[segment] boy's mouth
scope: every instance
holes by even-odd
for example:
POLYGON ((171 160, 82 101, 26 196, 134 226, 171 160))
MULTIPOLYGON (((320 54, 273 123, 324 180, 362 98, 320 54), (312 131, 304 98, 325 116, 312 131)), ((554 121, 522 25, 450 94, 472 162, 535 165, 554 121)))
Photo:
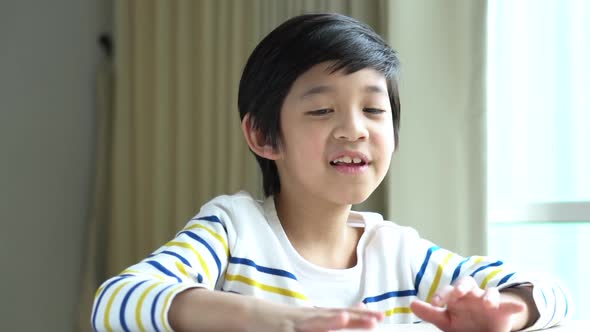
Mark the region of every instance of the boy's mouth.
POLYGON ((342 173, 349 174, 357 174, 361 173, 367 169, 370 163, 367 157, 361 153, 355 152, 344 152, 332 157, 329 163, 333 167, 338 171, 342 173))
POLYGON ((344 156, 336 159, 332 161, 329 163, 333 166, 341 165, 346 166, 362 166, 367 164, 365 161, 360 158, 356 157, 352 158, 348 156, 344 156))

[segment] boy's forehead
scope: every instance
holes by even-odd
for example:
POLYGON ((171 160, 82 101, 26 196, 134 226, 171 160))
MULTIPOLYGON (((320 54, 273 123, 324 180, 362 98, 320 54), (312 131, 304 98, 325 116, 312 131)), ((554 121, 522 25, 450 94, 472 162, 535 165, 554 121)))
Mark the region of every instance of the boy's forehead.
POLYGON ((333 62, 326 62, 315 65, 299 76, 294 82, 292 91, 303 98, 309 95, 317 94, 327 92, 336 89, 341 85, 351 86, 351 84, 356 85, 368 92, 384 93, 387 94, 387 85, 385 76, 375 69, 368 67, 349 74, 345 68, 335 71, 333 69, 333 62))

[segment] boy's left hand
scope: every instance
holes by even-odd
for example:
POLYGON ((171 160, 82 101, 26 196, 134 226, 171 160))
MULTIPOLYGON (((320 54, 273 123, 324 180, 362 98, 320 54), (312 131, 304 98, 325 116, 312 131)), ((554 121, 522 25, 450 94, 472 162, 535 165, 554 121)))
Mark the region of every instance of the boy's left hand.
POLYGON ((418 317, 435 325, 440 329, 447 332, 470 332, 474 331, 491 332, 507 332, 521 329, 526 325, 528 313, 526 303, 515 296, 502 296, 496 288, 480 289, 472 277, 465 277, 460 279, 453 286, 448 286, 433 296, 430 304, 420 300, 414 301, 411 305, 411 309, 418 317))

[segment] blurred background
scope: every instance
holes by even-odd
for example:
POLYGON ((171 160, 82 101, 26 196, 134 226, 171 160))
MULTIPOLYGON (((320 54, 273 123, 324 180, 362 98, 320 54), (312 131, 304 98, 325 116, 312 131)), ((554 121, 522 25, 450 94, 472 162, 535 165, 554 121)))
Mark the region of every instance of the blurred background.
POLYGON ((202 0, 146 1, 116 0, 54 1, 0 0, 0 269, 0 325, 5 331, 88 331, 93 293, 102 281, 142 258, 168 240, 213 196, 245 189, 261 197, 259 170, 240 133, 237 106, 237 88, 243 65, 258 41, 286 18, 306 12, 337 12, 358 18, 375 28, 400 54, 402 115, 399 146, 388 177, 367 202, 355 208, 380 212, 388 219, 417 228, 423 237, 463 255, 489 254, 526 269, 557 276, 572 292, 578 309, 575 318, 590 319, 590 288, 583 278, 590 274, 590 74, 590 2, 582 0, 476 0, 202 0))

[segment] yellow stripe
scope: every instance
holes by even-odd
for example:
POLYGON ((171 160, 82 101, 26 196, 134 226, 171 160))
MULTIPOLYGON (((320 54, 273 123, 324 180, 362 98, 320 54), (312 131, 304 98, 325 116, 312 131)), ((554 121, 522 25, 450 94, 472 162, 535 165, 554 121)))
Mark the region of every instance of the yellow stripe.
POLYGON ((448 253, 443 262, 438 266, 436 275, 429 291, 426 302, 430 302, 432 297, 437 289, 439 285, 440 281, 444 268, 450 260, 453 255, 454 257, 454 253, 448 253))
POLYGON ((203 225, 199 224, 195 224, 185 229, 188 230, 194 229, 196 228, 200 228, 205 230, 208 232, 220 242, 224 248, 227 256, 228 254, 229 256, 229 251, 228 246, 224 238, 220 235, 211 229, 203 225))
POLYGON ((154 277, 160 280, 165 280, 165 278, 160 275, 154 273, 143 271, 127 269, 123 271, 122 270, 121 274, 132 273, 130 274, 143 275, 149 275, 154 277))
POLYGON ((188 249, 197 257, 202 268, 211 286, 212 285, 213 285, 212 279, 208 268, 204 260, 197 250, 195 250, 192 246, 188 244, 183 242, 171 241, 166 244, 166 246, 177 246, 182 247, 188 249))
POLYGON ((115 298, 122 288, 131 282, 131 280, 130 280, 123 283, 115 289, 108 302, 106 307, 105 312, 103 323, 107 331, 112 331, 112 328, 109 321, 110 319, 110 313, 113 302, 115 298))
POLYGON ((136 314, 135 316, 137 324, 140 330, 141 331, 145 332, 145 329, 142 324, 141 319, 141 310, 146 297, 147 297, 147 294, 157 286, 162 284, 163 283, 159 282, 152 285, 143 291, 137 303, 136 308, 136 314))
POLYGON ((176 260, 175 264, 177 268, 180 272, 182 274, 188 278, 191 279, 188 273, 185 268, 184 264, 181 263, 177 261, 176 260))
POLYGON ((241 275, 226 274, 224 279, 231 281, 236 281, 244 283, 263 290, 274 293, 299 299, 304 300, 308 300, 308 298, 303 294, 286 289, 272 286, 260 283, 256 281, 241 275))
POLYGON ((96 299, 102 291, 104 289, 104 285, 100 286, 102 287, 99 287, 97 291, 95 292, 94 299, 96 302, 96 299))
POLYGON ((481 289, 485 289, 485 288, 489 281, 499 273, 502 271, 502 268, 498 268, 490 273, 482 282, 480 286, 481 289))
POLYGON ((185 285, 180 285, 180 286, 173 288, 170 292, 166 297, 164 301, 161 313, 161 320, 163 323, 166 330, 167 331, 172 332, 166 323, 168 321, 166 318, 166 309, 168 306, 168 304, 171 299, 172 295, 176 293, 177 290, 181 288, 187 286, 185 285))
POLYGON ((478 257, 474 262, 474 264, 477 264, 483 261, 484 257, 482 256, 476 256, 478 257))
POLYGON ((390 316, 394 314, 408 314, 412 313, 411 309, 408 307, 395 307, 395 308, 388 310, 385 312, 385 316, 390 316))

